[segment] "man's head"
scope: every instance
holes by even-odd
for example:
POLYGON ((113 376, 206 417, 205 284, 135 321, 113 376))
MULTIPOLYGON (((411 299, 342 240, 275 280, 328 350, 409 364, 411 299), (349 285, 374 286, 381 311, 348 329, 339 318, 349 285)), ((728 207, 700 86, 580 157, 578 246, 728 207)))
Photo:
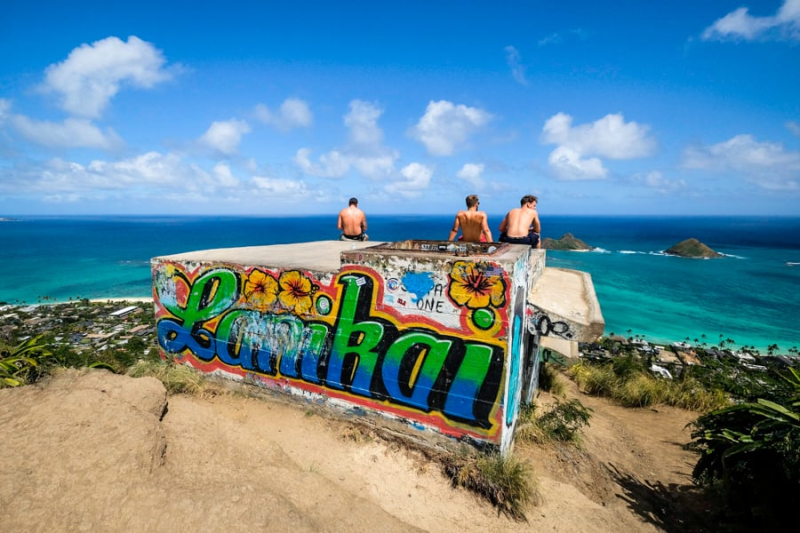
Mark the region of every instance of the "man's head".
POLYGON ((520 203, 521 206, 526 206, 527 204, 534 203, 534 204, 538 202, 538 200, 536 196, 532 195, 526 195, 521 198, 520 203))
POLYGON ((469 209, 470 208, 479 204, 479 198, 478 196, 473 194, 466 197, 466 205, 469 209))
POLYGON ((353 197, 351 199, 350 197, 349 204, 347 205, 354 206, 352 205, 356 206, 358 205, 358 201, 357 198, 353 197))

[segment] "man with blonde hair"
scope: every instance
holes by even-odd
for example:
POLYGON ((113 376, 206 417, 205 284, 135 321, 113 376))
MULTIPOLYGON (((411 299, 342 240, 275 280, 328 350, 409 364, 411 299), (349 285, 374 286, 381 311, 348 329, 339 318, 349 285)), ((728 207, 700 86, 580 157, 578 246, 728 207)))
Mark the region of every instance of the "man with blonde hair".
POLYGON ((458 212, 455 218, 453 227, 450 233, 448 240, 453 241, 461 228, 462 236, 462 240, 466 242, 479 242, 484 239, 489 242, 492 242, 492 235, 488 225, 488 219, 486 213, 478 210, 479 202, 478 196, 473 194, 466 197, 466 202, 467 210, 462 210, 458 212))
POLYGON ((541 244, 540 235, 541 231, 539 218, 536 208, 538 201, 537 197, 532 195, 525 195, 520 201, 520 208, 515 208, 509 211, 501 223, 500 228, 501 235, 499 241, 516 244, 526 244, 536 248, 541 248, 541 244))

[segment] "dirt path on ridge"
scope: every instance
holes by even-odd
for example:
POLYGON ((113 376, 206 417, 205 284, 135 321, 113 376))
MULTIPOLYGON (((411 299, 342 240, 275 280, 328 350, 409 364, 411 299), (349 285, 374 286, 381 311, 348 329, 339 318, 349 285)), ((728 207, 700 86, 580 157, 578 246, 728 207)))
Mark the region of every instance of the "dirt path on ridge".
POLYGON ((682 508, 691 498, 689 474, 695 460, 679 446, 690 438, 684 427, 696 415, 676 409, 629 410, 580 394, 570 382, 568 394, 594 409, 583 450, 518 444, 514 452, 532 463, 544 501, 527 510, 528 522, 516 522, 498 513, 490 504, 463 489, 453 489, 437 465, 400 446, 353 430, 351 424, 326 418, 300 406, 228 394, 202 398, 179 395, 167 396, 161 383, 151 378, 134 379, 96 370, 67 371, 40 385, 0 390, 0 447, 6 464, 0 471, 0 504, 4 510, 3 531, 250 531, 257 529, 294 532, 341 531, 515 532, 519 531, 600 532, 697 531, 682 508))

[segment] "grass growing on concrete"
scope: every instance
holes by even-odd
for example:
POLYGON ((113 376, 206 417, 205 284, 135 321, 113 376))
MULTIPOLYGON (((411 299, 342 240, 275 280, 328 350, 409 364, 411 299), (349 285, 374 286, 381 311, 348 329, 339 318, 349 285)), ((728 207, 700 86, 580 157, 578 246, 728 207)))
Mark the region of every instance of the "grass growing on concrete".
POLYGON ((207 383, 204 377, 196 371, 186 366, 180 365, 176 365, 170 362, 147 360, 139 360, 128 369, 127 375, 138 378, 148 376, 159 379, 170 394, 184 393, 189 394, 202 394, 207 388, 207 383))
POLYGON ((526 520, 524 509, 531 503, 539 503, 540 497, 531 465, 511 455, 507 456, 495 455, 479 457, 470 457, 463 455, 449 455, 442 458, 443 467, 453 486, 461 486, 486 498, 502 512, 516 520, 526 520))

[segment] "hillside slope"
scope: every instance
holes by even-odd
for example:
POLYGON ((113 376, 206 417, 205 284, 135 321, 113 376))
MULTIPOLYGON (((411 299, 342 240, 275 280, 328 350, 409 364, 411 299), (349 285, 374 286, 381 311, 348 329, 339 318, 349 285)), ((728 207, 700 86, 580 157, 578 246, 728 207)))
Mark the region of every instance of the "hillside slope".
MULTIPOLYGON (((527 510, 528 522, 514 522, 471 493, 452 488, 437 466, 421 455, 295 405, 228 394, 207 397, 167 396, 161 384, 152 378, 133 379, 98 370, 70 370, 40 385, 0 390, 0 449, 4 450, 5 466, 0 471, 0 503, 4 510, 4 531, 96 530, 101 531, 304 531, 517 531, 632 532, 699 530, 687 523, 681 506, 691 491, 689 475, 694 458, 679 446, 689 439, 684 427, 695 415, 678 409, 632 410, 611 406, 604 400, 580 396, 582 402, 595 409, 583 451, 518 443, 515 452, 533 463, 544 502, 527 510)), ((570 396, 580 394, 570 385, 570 396)))

